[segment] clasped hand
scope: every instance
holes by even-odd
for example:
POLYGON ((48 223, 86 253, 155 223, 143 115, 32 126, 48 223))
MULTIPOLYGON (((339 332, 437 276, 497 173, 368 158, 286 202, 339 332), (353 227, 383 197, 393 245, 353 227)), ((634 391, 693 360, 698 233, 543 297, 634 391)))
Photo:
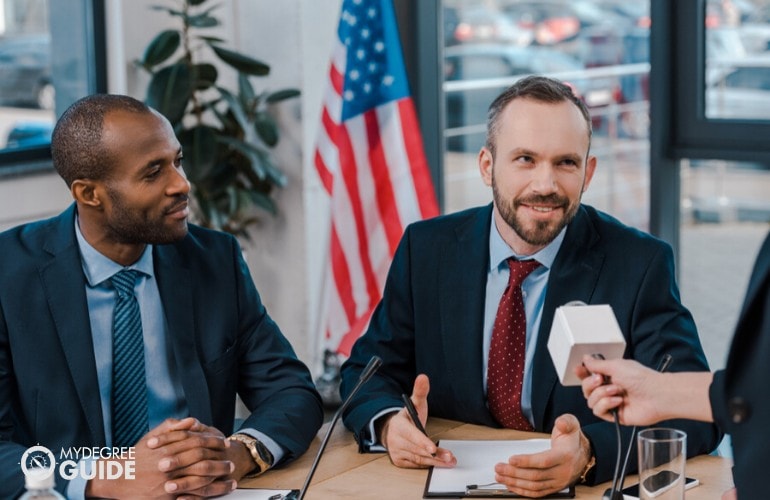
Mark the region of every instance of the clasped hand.
POLYGON ((102 480, 93 478, 87 485, 86 496, 117 498, 166 498, 197 499, 227 494, 237 487, 236 479, 232 475, 235 469, 234 448, 218 429, 204 425, 192 417, 180 420, 168 419, 147 433, 135 446, 135 479, 102 480))

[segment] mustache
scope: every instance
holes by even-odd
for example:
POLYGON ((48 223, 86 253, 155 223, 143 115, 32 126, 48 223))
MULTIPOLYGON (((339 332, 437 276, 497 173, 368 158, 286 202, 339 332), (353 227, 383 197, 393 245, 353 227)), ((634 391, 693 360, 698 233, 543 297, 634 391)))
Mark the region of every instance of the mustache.
POLYGON ((543 195, 532 195, 525 197, 518 198, 514 200, 514 207, 518 208, 520 206, 525 204, 528 205, 538 205, 561 206, 569 206, 569 201, 567 198, 554 193, 555 194, 543 195))
POLYGON ((170 207, 165 210, 165 214, 169 214, 183 208, 188 204, 189 196, 180 194, 175 197, 175 200, 170 207))

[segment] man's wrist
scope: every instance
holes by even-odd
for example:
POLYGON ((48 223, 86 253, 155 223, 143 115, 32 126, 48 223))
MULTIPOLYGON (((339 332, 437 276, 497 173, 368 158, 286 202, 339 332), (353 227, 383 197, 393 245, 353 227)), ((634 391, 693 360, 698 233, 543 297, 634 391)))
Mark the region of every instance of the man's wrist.
POLYGON ((584 465, 578 477, 577 482, 579 484, 587 484, 593 475, 596 464, 596 458, 593 452, 591 444, 585 435, 581 431, 580 440, 580 445, 584 460, 584 465))
MULTIPOLYGON (((246 450, 251 459, 250 468, 241 470, 242 474, 238 474, 242 477, 253 477, 265 472, 274 465, 274 457, 267 447, 259 440, 247 434, 241 433, 237 433, 226 438, 234 444, 240 443, 241 447, 246 450)), ((240 464, 236 464, 236 468, 240 468, 240 464)))

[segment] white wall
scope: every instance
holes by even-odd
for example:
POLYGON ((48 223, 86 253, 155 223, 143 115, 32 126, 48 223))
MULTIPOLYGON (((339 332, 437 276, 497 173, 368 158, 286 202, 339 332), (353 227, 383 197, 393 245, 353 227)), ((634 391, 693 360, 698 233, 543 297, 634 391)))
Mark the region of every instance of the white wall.
MULTIPOLYGON (((319 300, 325 263, 327 231, 326 199, 312 163, 312 152, 320 116, 321 98, 325 88, 332 41, 336 31, 341 0, 234 0, 222 3, 215 13, 224 23, 216 34, 228 41, 227 45, 271 65, 271 75, 253 80, 257 89, 299 88, 301 98, 283 103, 275 110, 281 124, 281 139, 276 151, 276 160, 289 178, 289 186, 278 194, 279 217, 265 216, 259 228, 255 231, 253 244, 245 244, 247 259, 258 288, 270 313, 293 344, 299 356, 316 372, 320 365, 319 341, 319 300)), ((150 5, 163 4, 162 0, 112 0, 108 5, 108 28, 111 92, 124 92, 141 99, 145 94, 147 75, 131 63, 140 57, 149 41, 162 29, 176 26, 173 19, 165 13, 150 10, 150 5)), ((228 68, 221 67, 221 78, 228 74, 228 68)))

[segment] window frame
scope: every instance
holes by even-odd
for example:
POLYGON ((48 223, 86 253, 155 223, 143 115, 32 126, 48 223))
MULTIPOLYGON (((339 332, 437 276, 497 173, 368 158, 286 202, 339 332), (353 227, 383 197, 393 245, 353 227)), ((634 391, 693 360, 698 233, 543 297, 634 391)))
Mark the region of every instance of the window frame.
MULTIPOLYGON (((770 151, 767 147, 767 138, 770 133, 770 117, 766 120, 707 118, 705 114, 705 65, 706 61, 705 44, 706 31, 705 24, 706 0, 678 0, 668 5, 671 23, 653 23, 652 28, 659 38, 670 40, 670 69, 669 84, 662 89, 670 93, 670 101, 673 105, 659 111, 663 120, 669 121, 673 126, 666 150, 670 159, 715 159, 739 161, 770 161, 770 151)), ((668 1, 664 0, 652 0, 654 4, 668 1)), ((660 10, 666 11, 662 5, 660 10)))
MULTIPOLYGON (((101 0, 49 0, 50 27, 52 46, 61 52, 85 53, 87 60, 81 80, 78 85, 57 86, 57 104, 55 113, 57 117, 75 100, 88 94, 107 92, 107 81, 105 11, 105 2, 101 0), (78 22, 83 24, 85 29, 75 29, 72 25, 73 16, 77 16, 78 22)), ((0 178, 27 174, 52 169, 50 144, 21 150, 9 151, 0 150, 0 178)), ((57 73, 62 74, 67 69, 53 64, 52 70, 54 82, 65 80, 57 78, 57 73)))

